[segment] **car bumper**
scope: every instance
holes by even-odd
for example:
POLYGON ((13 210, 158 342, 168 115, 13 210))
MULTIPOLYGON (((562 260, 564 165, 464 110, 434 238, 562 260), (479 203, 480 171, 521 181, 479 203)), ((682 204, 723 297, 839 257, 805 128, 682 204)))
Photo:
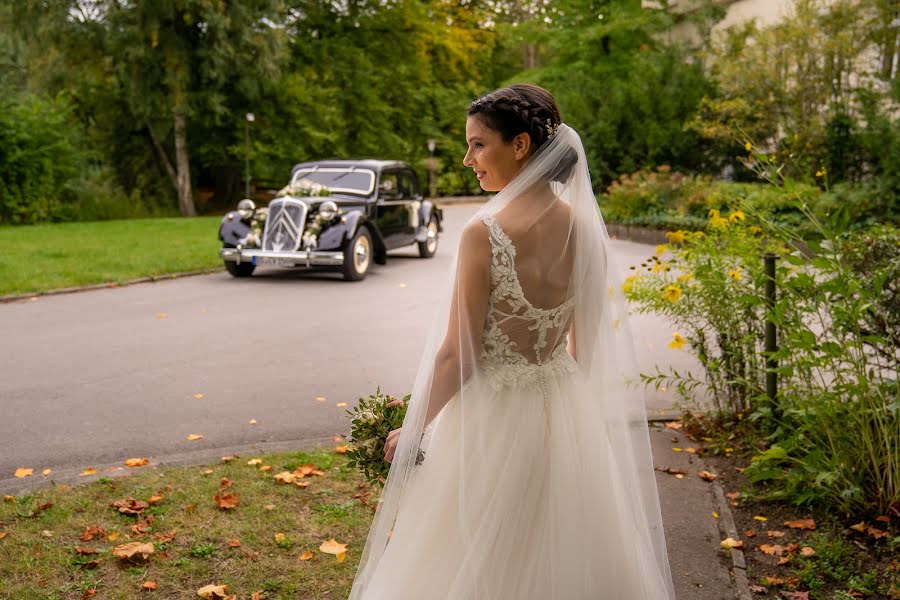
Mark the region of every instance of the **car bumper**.
POLYGON ((219 252, 221 258, 226 261, 230 261, 238 263, 249 263, 261 266, 341 266, 344 260, 344 253, 340 251, 310 251, 278 252, 255 249, 222 248, 219 252))

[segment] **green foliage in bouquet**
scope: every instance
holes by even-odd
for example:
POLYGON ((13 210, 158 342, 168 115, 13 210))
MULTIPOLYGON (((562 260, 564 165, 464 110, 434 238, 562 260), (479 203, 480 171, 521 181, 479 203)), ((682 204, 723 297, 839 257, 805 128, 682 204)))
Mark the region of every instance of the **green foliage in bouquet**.
MULTIPOLYGON (((380 385, 374 394, 360 399, 355 409, 345 411, 351 416, 351 432, 350 437, 351 447, 346 454, 349 466, 358 468, 370 484, 384 484, 392 464, 385 460, 384 451, 387 436, 389 432, 402 426, 411 395, 404 396, 401 404, 387 407, 387 404, 398 399, 380 392, 380 385)), ((419 449, 416 466, 424 460, 424 452, 419 449)))

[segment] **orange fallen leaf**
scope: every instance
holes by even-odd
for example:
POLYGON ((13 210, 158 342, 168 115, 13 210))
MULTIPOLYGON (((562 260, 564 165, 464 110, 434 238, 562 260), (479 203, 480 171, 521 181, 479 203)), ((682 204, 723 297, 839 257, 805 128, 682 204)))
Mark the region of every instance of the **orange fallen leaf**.
POLYGON ((257 465, 262 464, 262 460, 258 458, 250 459, 247 463, 248 466, 253 466, 257 465))
POLYGON ((51 474, 52 473, 52 469, 50 468, 46 468, 42 470, 42 475, 47 476, 51 474))
POLYGON ((816 525, 814 519, 810 518, 805 519, 790 521, 785 521, 784 524, 790 528, 801 529, 807 529, 812 530, 816 529, 816 525))
POLYGON ((4 495, 4 501, 11 502, 15 502, 16 499, 15 496, 9 495, 4 495))
POLYGON ((158 504, 159 503, 163 500, 163 496, 161 495, 153 495, 148 499, 148 503, 152 505, 158 504))
POLYGON ((256 591, 252 593, 251 598, 250 600, 263 600, 263 592, 261 591, 256 591))
POLYGON ((131 497, 123 498, 110 503, 109 505, 118 508, 119 513, 128 514, 140 514, 144 509, 149 508, 149 504, 143 501, 137 500, 131 497))
POLYGON ((221 458, 221 461, 225 463, 230 462, 239 458, 239 455, 228 455, 230 456, 225 456, 221 458))
POLYGON ((743 531, 744 536, 752 538, 756 536, 756 532, 751 529, 747 529, 743 531))
POLYGON ((745 547, 742 541, 734 539, 730 537, 728 537, 720 542, 720 547, 726 549, 737 548, 739 549, 745 547))
POLYGON ((713 481, 718 477, 714 473, 704 470, 698 471, 698 476, 706 481, 713 481))
POLYGON ((330 538, 321 544, 319 548, 320 552, 336 555, 338 562, 343 562, 346 557, 346 552, 347 544, 338 543, 334 538, 330 538))
POLYGON ((228 586, 226 585, 218 585, 212 584, 203 587, 196 591, 198 596, 207 600, 224 600, 226 597, 228 586))
POLYGON ((147 465, 149 461, 145 456, 140 458, 129 458, 124 461, 125 466, 130 467, 137 467, 147 465))
POLYGON ((341 436, 335 436, 332 441, 339 442, 343 441, 343 437, 341 436))
POLYGON ((786 534, 782 531, 774 530, 769 530, 766 532, 768 538, 779 538, 784 536, 786 534))
POLYGON ((237 493, 220 492, 215 494, 214 498, 220 509, 233 509, 240 505, 240 501, 239 494, 237 493))
POLYGON ((255 419, 250 419, 248 422, 248 424, 254 425, 257 424, 257 420, 255 419))
POLYGON ((108 535, 106 539, 111 542, 112 542, 116 541, 119 537, 120 536, 119 532, 113 532, 108 535))
POLYGON ((158 586, 156 582, 152 581, 145 581, 142 585, 143 590, 144 589, 151 590, 156 590, 158 586))
POLYGON ((96 589, 92 588, 87 588, 84 592, 81 599, 85 600, 92 597, 96 595, 96 589))
POLYGON ((784 549, 781 545, 777 544, 761 544, 756 548, 760 551, 768 555, 782 556, 784 549))
POLYGON ((676 421, 670 421, 665 423, 665 427, 669 429, 673 429, 677 430, 682 428, 683 426, 682 422, 676 421))
POLYGON ((2 539, 6 537, 9 533, 10 532, 0 532, 0 539, 2 539))
POLYGON ((139 556, 145 560, 156 550, 152 543, 136 542, 130 542, 113 548, 112 552, 115 557, 135 560, 139 556))
POLYGON ((17 468, 15 472, 15 477, 20 478, 28 477, 33 475, 33 468, 17 468))
POLYGON ((272 469, 271 465, 263 465, 259 467, 259 470, 266 472, 268 472, 272 470, 272 469))
POLYGON ((230 548, 236 548, 241 546, 241 543, 239 539, 235 538, 236 539, 231 539, 228 544, 230 548))
POLYGON ((92 540, 96 536, 104 536, 105 532, 102 527, 92 526, 87 526, 80 537, 81 541, 88 541, 92 540))
POLYGON ((306 561, 312 559, 314 555, 312 551, 311 550, 307 550, 298 556, 298 559, 302 561, 306 561))
POLYGON ((284 471, 279 473, 274 476, 275 481, 279 483, 285 484, 289 484, 294 482, 296 475, 288 471, 284 471))
POLYGON ((347 453, 349 447, 348 443, 343 445, 339 445, 335 447, 335 452, 343 454, 347 453))
POLYGON ((276 543, 280 543, 285 542, 286 538, 285 534, 281 532, 278 532, 274 534, 274 538, 276 543))
POLYGON ((203 435, 201 434, 189 434, 186 439, 190 441, 194 441, 198 440, 203 439, 203 435))
POLYGON ((171 530, 164 533, 158 533, 154 534, 154 539, 155 539, 163 543, 167 543, 173 541, 176 534, 176 530, 171 530))
POLYGON ((805 546, 801 548, 801 555, 805 557, 809 557, 815 555, 815 551, 812 547, 805 546))
POLYGON ((92 475, 97 473, 96 469, 92 467, 87 467, 78 475, 81 476, 87 476, 92 475))

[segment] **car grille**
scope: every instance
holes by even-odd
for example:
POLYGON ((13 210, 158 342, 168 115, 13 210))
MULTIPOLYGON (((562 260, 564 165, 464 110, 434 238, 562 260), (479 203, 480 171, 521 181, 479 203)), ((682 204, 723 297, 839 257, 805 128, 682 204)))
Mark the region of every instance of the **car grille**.
POLYGON ((308 210, 308 206, 305 202, 294 199, 285 198, 274 200, 269 204, 262 245, 263 250, 279 252, 280 251, 298 251, 308 210))

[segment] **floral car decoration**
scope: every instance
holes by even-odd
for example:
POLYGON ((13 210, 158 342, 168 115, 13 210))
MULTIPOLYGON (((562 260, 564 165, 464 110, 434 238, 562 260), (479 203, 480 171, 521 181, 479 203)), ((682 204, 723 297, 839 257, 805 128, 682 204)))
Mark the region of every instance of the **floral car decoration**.
POLYGON ((289 184, 280 190, 267 207, 257 207, 251 199, 241 200, 236 210, 225 214, 220 225, 219 238, 224 244, 219 253, 229 273, 236 277, 249 277, 258 266, 298 268, 329 268, 341 271, 345 280, 361 280, 367 275, 372 263, 385 264, 389 250, 415 244, 422 258, 434 257, 443 220, 442 210, 420 194, 418 178, 414 170, 404 162, 365 159, 306 162, 294 166, 289 184))

